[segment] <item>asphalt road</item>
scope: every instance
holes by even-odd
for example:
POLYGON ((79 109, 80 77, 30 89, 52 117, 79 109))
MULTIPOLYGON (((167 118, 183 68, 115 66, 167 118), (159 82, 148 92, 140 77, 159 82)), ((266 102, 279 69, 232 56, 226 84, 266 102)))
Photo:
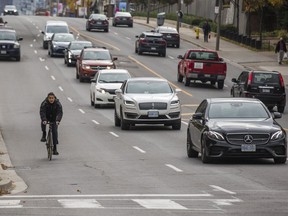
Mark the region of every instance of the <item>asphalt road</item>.
MULTIPOLYGON (((228 64, 228 76, 223 90, 204 84, 192 84, 189 88, 176 81, 177 56, 194 45, 182 41, 180 49, 168 48, 166 58, 155 56, 137 55, 134 51, 135 36, 148 28, 135 23, 133 28, 110 26, 110 33, 85 31, 85 19, 63 18, 56 18, 67 21, 74 35, 91 40, 95 45, 104 46, 110 49, 113 56, 118 57, 117 67, 128 69, 132 76, 159 76, 168 79, 175 87, 183 90, 179 94, 183 107, 183 122, 181 131, 173 131, 170 127, 148 126, 135 127, 128 131, 122 131, 114 126, 113 108, 104 108, 96 109, 90 106, 89 83, 80 83, 75 77, 75 68, 65 66, 63 58, 49 58, 47 50, 42 50, 42 37, 40 32, 44 27, 47 17, 20 16, 12 17, 4 17, 11 26, 15 27, 19 35, 25 39, 21 42, 23 59, 19 62, 0 60, 0 126, 14 169, 28 186, 27 190, 17 194, 0 197, 0 215, 7 215, 120 215, 133 215, 138 216, 151 214, 156 216, 173 215, 177 216, 194 215, 288 215, 287 165, 275 165, 272 160, 225 160, 212 164, 204 164, 198 159, 189 159, 186 155, 186 131, 188 119, 202 100, 209 97, 230 97, 231 79, 241 72, 242 66, 228 64), (60 100, 64 109, 64 116, 59 129, 59 155, 51 161, 47 161, 45 145, 40 142, 41 134, 39 112, 40 104, 49 91, 53 91, 60 100)), ((288 128, 287 114, 285 113, 279 121, 283 127, 288 128)))

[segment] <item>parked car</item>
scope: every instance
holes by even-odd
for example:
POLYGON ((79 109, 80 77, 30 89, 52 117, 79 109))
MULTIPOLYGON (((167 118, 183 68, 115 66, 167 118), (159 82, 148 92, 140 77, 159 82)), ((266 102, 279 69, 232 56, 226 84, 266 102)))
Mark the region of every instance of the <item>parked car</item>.
POLYGON ((20 61, 21 59, 21 47, 19 41, 21 41, 24 39, 21 37, 17 37, 16 31, 14 29, 7 27, 2 27, 4 28, 0 28, 0 58, 13 58, 17 60, 15 61, 20 61))
POLYGON ((123 82, 130 78, 131 76, 127 70, 125 69, 104 69, 95 74, 95 76, 91 81, 90 90, 90 94, 91 106, 93 106, 96 108, 101 106, 102 105, 114 105, 115 90, 120 88, 123 82))
POLYGON ((259 99, 243 98, 211 98, 202 101, 190 119, 187 130, 187 153, 188 157, 196 158, 200 152, 203 163, 209 163, 213 159, 234 157, 239 158, 273 158, 275 163, 285 163, 287 155, 287 140, 285 131, 274 119, 281 117, 281 113, 277 112, 271 114, 265 105, 259 99))
POLYGON ((272 110, 274 106, 277 106, 278 112, 283 113, 285 109, 286 103, 286 99, 285 86, 282 74, 276 71, 243 71, 237 79, 233 77, 232 81, 234 84, 231 89, 231 95, 234 97, 245 97, 258 98, 267 106, 269 110, 272 110))
POLYGON ((80 53, 83 48, 93 47, 93 46, 92 42, 88 41, 83 41, 73 40, 75 41, 71 41, 68 46, 64 51, 64 64, 67 64, 68 67, 74 65, 76 65, 77 57, 80 53))
POLYGON ((167 80, 161 78, 147 77, 141 78, 131 78, 124 82, 120 89, 116 90, 114 121, 116 126, 121 126, 121 130, 129 130, 131 125, 142 124, 163 124, 166 126, 172 126, 172 129, 177 130, 181 130, 181 108, 180 101, 177 95, 178 89, 174 90, 167 80))
POLYGON ((112 57, 108 49, 101 47, 97 47, 93 48, 83 48, 80 54, 77 58, 76 67, 76 78, 81 82, 82 82, 86 79, 90 80, 90 79, 94 77, 97 72, 103 69, 111 69, 116 68, 114 61, 117 60, 117 57, 112 57))
POLYGON ((4 17, 6 15, 19 15, 18 11, 15 5, 5 5, 3 13, 4 17))
POLYGON ((166 55, 166 48, 167 44, 165 39, 164 39, 162 34, 153 32, 144 32, 138 36, 136 36, 137 39, 135 43, 135 53, 137 53, 140 55, 145 52, 146 53, 156 53, 161 56, 165 57, 166 55))
POLYGON ((218 88, 223 90, 224 85, 224 81, 226 77, 227 67, 226 62, 224 62, 223 58, 220 58, 217 52, 212 50, 194 49, 188 49, 184 55, 185 56, 179 55, 178 57, 179 61, 177 71, 177 78, 178 82, 184 82, 185 86, 189 86, 192 79, 193 80, 198 80, 203 83, 210 82, 213 86, 217 81, 218 88))
POLYGON ((35 11, 35 15, 38 16, 49 16, 50 13, 49 10, 48 10, 44 8, 37 8, 35 11))
POLYGON ((124 25, 126 25, 130 27, 133 27, 133 18, 130 12, 116 12, 113 18, 112 23, 113 26, 124 25))
POLYGON ((93 30, 94 29, 100 30, 104 30, 104 32, 108 32, 109 30, 109 22, 107 16, 103 14, 91 14, 86 22, 86 30, 89 31, 93 30))
POLYGON ((64 56, 64 52, 65 50, 68 46, 70 42, 75 40, 74 35, 69 33, 54 33, 51 39, 48 44, 48 55, 52 57, 57 55, 58 56, 64 56))
POLYGON ((46 23, 44 31, 40 32, 43 34, 43 47, 44 49, 48 49, 48 43, 54 33, 70 33, 69 31, 68 24, 64 21, 60 21, 48 20, 46 23))
POLYGON ((167 46, 176 46, 174 47, 179 48, 180 46, 180 36, 176 28, 172 27, 164 26, 158 26, 155 30, 155 32, 160 33, 162 34, 164 39, 166 40, 167 44, 167 46))

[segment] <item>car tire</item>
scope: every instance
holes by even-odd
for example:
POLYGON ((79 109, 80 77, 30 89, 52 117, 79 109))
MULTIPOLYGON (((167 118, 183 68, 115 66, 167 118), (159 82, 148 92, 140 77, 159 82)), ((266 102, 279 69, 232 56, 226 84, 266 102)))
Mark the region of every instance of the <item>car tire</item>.
POLYGON ((123 119, 122 109, 120 112, 121 112, 121 118, 120 125, 122 130, 129 130, 130 129, 130 125, 123 119))
POLYGON ((180 46, 180 44, 178 44, 177 43, 176 48, 179 48, 180 46))
POLYGON ((286 158, 285 156, 284 158, 282 157, 280 158, 274 158, 274 163, 277 164, 285 164, 287 159, 286 158))
POLYGON ((137 51, 138 55, 142 55, 142 53, 139 49, 138 47, 137 51))
POLYGON ((218 88, 219 89, 223 89, 224 85, 224 81, 219 81, 217 82, 218 88))
POLYGON ((277 105, 277 108, 278 112, 283 113, 285 109, 285 105, 277 105))
POLYGON ((191 82, 190 78, 187 78, 185 74, 185 76, 184 79, 185 77, 184 82, 185 86, 190 86, 190 80, 191 82))
POLYGON ((135 47, 135 53, 138 53, 138 50, 136 46, 135 47))
POLYGON ((175 130, 181 130, 181 120, 178 120, 177 123, 172 124, 172 129, 175 130))
POLYGON ((79 75, 77 69, 76 70, 76 79, 79 79, 79 75))
POLYGON ((193 144, 191 140, 190 134, 188 129, 187 131, 187 156, 190 158, 197 158, 199 154, 200 153, 196 151, 192 148, 193 144))
POLYGON ((94 106, 94 101, 92 99, 93 97, 91 93, 90 94, 90 102, 91 106, 94 106))
POLYGON ((207 155, 207 151, 205 143, 205 141, 202 137, 201 148, 201 157, 202 163, 210 163, 210 159, 207 155))
POLYGON ((17 60, 15 61, 20 61, 21 59, 20 55, 19 57, 18 55, 15 59, 17 60))
POLYGON ((104 29, 104 32, 109 32, 109 29, 104 29))
POLYGON ((67 64, 66 58, 64 56, 64 64, 67 64))
POLYGON ((210 81, 211 85, 215 85, 216 83, 216 81, 210 81))
POLYGON ((116 107, 114 110, 114 123, 116 127, 122 126, 121 125, 121 121, 119 117, 117 116, 116 107))
POLYGON ((166 52, 165 50, 162 54, 162 57, 166 57, 166 52))
POLYGON ((133 28, 133 24, 132 23, 129 27, 133 28))
POLYGON ((179 82, 183 82, 183 77, 180 73, 178 69, 177 78, 178 83, 179 82))
POLYGON ((80 83, 84 82, 84 78, 80 75, 79 76, 79 81, 80 83))
POLYGON ((47 49, 48 48, 47 44, 43 41, 43 49, 47 49))
POLYGON ((101 106, 101 105, 96 103, 95 101, 94 104, 94 108, 100 108, 101 106))

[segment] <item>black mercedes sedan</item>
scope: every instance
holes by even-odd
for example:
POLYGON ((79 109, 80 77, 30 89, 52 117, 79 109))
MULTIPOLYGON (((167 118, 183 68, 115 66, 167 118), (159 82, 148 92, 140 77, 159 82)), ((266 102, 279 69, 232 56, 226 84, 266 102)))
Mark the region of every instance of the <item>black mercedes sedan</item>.
POLYGON ((276 164, 281 164, 286 163, 287 151, 287 140, 285 130, 273 119, 281 118, 281 113, 278 112, 270 113, 267 107, 258 99, 246 98, 212 98, 203 100, 191 118, 188 125, 187 132, 187 155, 191 158, 196 158, 200 152, 203 163, 209 163, 212 159, 236 157, 241 158, 273 158, 276 164))
POLYGON ((68 46, 70 42, 75 40, 73 34, 67 33, 54 33, 51 39, 48 43, 48 55, 52 57, 56 56, 56 55, 60 56, 64 56, 64 52, 65 50, 68 46))
POLYGON ((88 41, 82 41, 74 40, 76 41, 71 41, 68 46, 64 51, 64 64, 67 64, 68 67, 72 65, 76 65, 77 58, 80 54, 83 48, 93 47, 91 46, 93 46, 92 42, 88 41))

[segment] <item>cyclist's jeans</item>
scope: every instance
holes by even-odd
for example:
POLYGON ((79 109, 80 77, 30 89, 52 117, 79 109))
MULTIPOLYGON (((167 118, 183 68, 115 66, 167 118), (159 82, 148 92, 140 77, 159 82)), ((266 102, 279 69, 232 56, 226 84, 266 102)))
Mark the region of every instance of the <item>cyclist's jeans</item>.
MULTIPOLYGON (((58 127, 55 122, 54 124, 53 122, 52 126, 52 130, 53 144, 54 145, 58 144, 58 127)), ((42 132, 45 132, 46 134, 46 124, 45 126, 42 122, 41 125, 42 132)))

